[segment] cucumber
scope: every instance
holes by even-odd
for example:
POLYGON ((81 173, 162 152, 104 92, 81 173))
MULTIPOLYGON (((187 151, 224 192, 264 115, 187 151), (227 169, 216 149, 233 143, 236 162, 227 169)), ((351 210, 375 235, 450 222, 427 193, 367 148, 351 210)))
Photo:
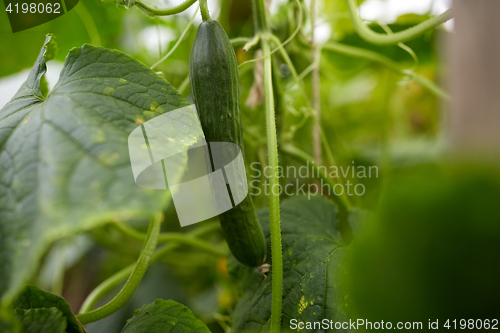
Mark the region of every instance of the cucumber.
MULTIPOLYGON (((241 118, 239 107, 239 94, 238 67, 235 53, 229 39, 221 25, 215 20, 206 20, 201 23, 196 34, 189 60, 189 77, 193 97, 207 142, 229 142, 237 144, 240 148, 244 157, 241 118)), ((256 216, 254 207, 251 199, 248 194, 245 199, 235 207, 219 215, 224 236, 233 255, 241 263, 251 267, 256 267, 262 265, 266 258, 266 242, 261 228, 256 216)))

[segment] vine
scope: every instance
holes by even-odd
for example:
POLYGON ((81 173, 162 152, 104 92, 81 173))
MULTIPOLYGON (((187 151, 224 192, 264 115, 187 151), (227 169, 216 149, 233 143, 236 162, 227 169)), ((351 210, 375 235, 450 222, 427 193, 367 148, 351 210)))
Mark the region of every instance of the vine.
MULTIPOLYGON (((265 36, 261 36, 266 37, 274 40, 278 40, 277 46, 269 53, 268 57, 275 53, 276 51, 280 50, 284 50, 284 46, 288 44, 299 32, 302 26, 302 22, 303 10, 300 1, 296 0, 298 5, 299 11, 298 16, 299 14, 299 24, 292 34, 283 42, 279 42, 279 39, 274 39, 275 36, 271 33, 267 32, 265 36)), ((260 34, 256 34, 248 43, 244 45, 243 50, 246 51, 257 44, 260 39, 261 38, 260 34)), ((246 64, 256 62, 262 60, 266 58, 266 56, 252 59, 239 64, 239 68, 246 64)))
POLYGON ((198 12, 199 8, 200 7, 198 7, 188 24, 177 41, 169 52, 163 57, 151 66, 150 68, 153 69, 168 58, 177 48, 184 39, 193 23, 194 20, 198 12))
MULTIPOLYGON (((297 6, 291 2, 293 10, 292 21, 297 17, 297 25, 286 32, 287 37, 283 42, 277 37, 280 33, 272 34, 266 10, 266 0, 252 0, 255 31, 252 37, 240 37, 230 40, 233 46, 242 46, 244 52, 260 46, 264 56, 241 63, 240 67, 250 62, 262 61, 262 72, 260 67, 255 72, 254 87, 263 87, 263 95, 265 115, 266 137, 262 137, 259 126, 245 128, 246 142, 255 148, 250 152, 268 172, 269 183, 271 190, 269 197, 270 231, 272 274, 271 312, 269 321, 271 333, 280 333, 283 302, 283 262, 279 189, 280 185, 279 153, 290 159, 297 159, 300 164, 306 164, 317 172, 312 176, 324 180, 332 187, 343 182, 343 178, 330 177, 322 166, 322 158, 325 165, 335 165, 335 158, 342 157, 342 154, 333 155, 325 130, 321 127, 319 112, 321 104, 319 87, 320 59, 323 51, 337 53, 377 63, 418 83, 437 96, 446 99, 450 98, 446 92, 426 77, 415 72, 418 68, 419 61, 415 52, 404 43, 436 27, 452 17, 449 11, 401 32, 392 32, 388 26, 380 24, 387 34, 373 32, 358 15, 356 0, 344 0, 347 5, 349 15, 358 34, 364 39, 373 44, 384 45, 396 45, 408 52, 415 62, 410 68, 404 68, 402 63, 370 50, 338 43, 333 40, 318 45, 314 40, 314 24, 316 20, 316 7, 312 9, 311 24, 313 28, 312 38, 306 37, 303 31, 303 21, 306 11, 302 6, 303 0, 296 0, 297 6), (300 149, 303 142, 299 142, 298 128, 303 127, 303 131, 309 131, 304 125, 312 120, 315 122, 313 129, 314 141, 313 150, 314 154, 300 149), (297 85, 300 96, 293 96, 291 92, 285 93, 287 87, 282 86, 281 79, 286 78, 290 73, 292 77, 290 83, 297 85), (305 70, 299 74, 295 66, 303 68, 303 58, 295 57, 294 47, 312 57, 305 70), (312 72, 312 92, 307 93, 302 79, 312 72), (290 117, 284 120, 283 114, 298 116, 292 119, 297 122, 289 126, 290 117), (305 102, 299 107, 294 101, 303 97, 305 102), (281 72, 279 68, 281 59, 286 65, 281 72), (293 39, 299 42, 285 48, 293 39), (282 131, 277 130, 277 123, 282 131), (271 56, 277 51, 276 57, 271 56), (294 63, 293 59, 300 59, 294 63), (278 151, 278 138, 280 146, 278 151), (304 116, 299 120, 295 119, 304 116)), ((208 241, 199 237, 219 227, 212 223, 197 227, 196 231, 185 233, 172 232, 159 233, 163 217, 159 213, 150 220, 147 233, 140 232, 124 223, 113 222, 112 224, 124 237, 116 239, 106 239, 103 243, 115 245, 115 247, 135 254, 135 248, 127 249, 122 242, 125 237, 144 243, 136 262, 122 269, 97 286, 84 301, 77 319, 84 324, 95 322, 112 314, 119 309, 132 297, 150 264, 181 246, 188 246, 218 258, 228 257, 228 248, 218 243, 208 241), (94 310, 100 300, 126 279, 126 281, 120 291, 106 304, 94 310), (157 243, 168 243, 157 250, 157 243)), ((145 69, 137 61, 118 52, 114 52, 118 70, 111 72, 103 77, 91 76, 107 94, 113 87, 101 84, 108 78, 118 87, 124 88, 123 73, 127 74, 121 65, 126 62, 131 64, 130 74, 145 69)), ((146 14, 154 17, 178 14, 190 8, 197 0, 187 0, 177 6, 166 9, 153 8, 137 0, 113 0, 116 4, 130 8, 134 6, 146 14)), ((163 56, 160 48, 158 59, 150 68, 154 69, 171 56, 190 32, 195 18, 200 10, 203 21, 211 20, 207 0, 198 0, 199 6, 172 48, 163 56)), ((129 92, 132 97, 140 96, 137 113, 130 113, 135 116, 147 112, 147 108, 154 110, 150 97, 157 97, 149 93, 149 81, 144 83, 131 80, 134 85, 129 92), (146 104, 146 110, 141 106, 146 104)), ((85 7, 78 7, 77 11, 93 44, 101 44, 101 38, 98 30, 85 7)), ((343 215, 339 214, 338 221, 348 222, 347 215, 351 206, 350 199, 344 190, 340 196, 334 191, 333 200, 343 215)), ((52 292, 61 293, 64 280, 64 257, 58 259, 61 265, 53 269, 55 277, 52 284, 52 292)), ((175 89, 160 80, 152 84, 163 84, 158 94, 162 95, 164 90, 175 99, 167 104, 170 109, 175 108, 180 100, 175 89)), ((189 75, 179 84, 178 91, 184 96, 189 89, 189 75)), ((42 53, 36 65, 45 68, 45 61, 51 58, 42 53)), ((71 54, 84 65, 94 66, 91 60, 71 54)), ((105 55, 110 54, 108 50, 87 45, 83 48, 101 52, 105 55)), ((224 328, 231 329, 227 324, 229 317, 217 315, 224 328)), ((382 79, 388 82, 378 87, 385 88, 392 83, 387 80, 386 74, 390 71, 384 69, 382 79)), ((231 82, 236 92, 238 76, 231 73, 231 82)), ((240 78, 251 70, 251 66, 246 66, 240 72, 240 78)), ((232 49, 225 38, 224 51, 229 50, 232 56, 232 49)), ((138 81, 143 80, 142 76, 127 75, 127 77, 138 81)), ((41 93, 31 92, 34 98, 42 100, 41 93)), ((13 276, 13 288, 18 288, 19 284, 13 276)), ((95 239, 103 238, 103 230, 96 230, 96 233, 102 232, 95 239)), ((35 67, 34 74, 43 75, 40 69, 35 67)), ((84 229, 77 229, 81 232, 95 226, 90 224, 84 229)), ((99 67, 88 74, 98 72, 104 67, 99 67)), ((387 95, 383 95, 381 101, 388 101, 387 95)), ((237 64, 232 60, 231 66, 234 70, 237 64)), ((150 70, 150 78, 158 79, 150 70)), ((264 253, 260 258, 259 265, 264 261, 264 253)), ((199 73, 203 71, 190 70, 190 73, 199 73)), ((307 226, 300 234, 308 233, 307 226)), ((259 89, 258 95, 259 103, 262 93, 259 89)), ((234 101, 238 101, 237 94, 233 94, 234 101)), ((43 239, 47 244, 41 244, 47 248, 49 242, 43 239)), ((233 253, 237 253, 234 249, 244 247, 232 247, 233 253)), ((219 94, 209 93, 211 98, 219 94)), ((387 140, 387 132, 382 139, 387 140)), ((251 278, 261 278, 254 274, 251 278)), ((285 312, 289 305, 285 303, 285 312)), ((71 93, 81 92, 76 89, 71 93)), ((387 108, 384 103, 381 109, 387 108)), ((40 260, 41 256, 32 259, 40 260)), ((286 219, 289 223, 294 219, 286 219)), ((42 236, 48 238, 49 233, 42 236)), ((182 67, 176 73, 182 72, 182 67)), ((99 226, 103 222, 101 217, 99 226)), ((316 1, 312 0, 313 7, 316 1)), ((45 45, 48 45, 49 37, 45 45)), ((182 63, 185 59, 177 62, 182 63)), ((247 265, 253 267, 258 265, 247 265)), ((286 205, 281 207, 286 209, 286 205)))
POLYGON ((264 57, 264 98, 266 118, 268 160, 270 178, 269 180, 271 191, 269 198, 270 214, 271 247, 272 257, 272 287, 271 324, 271 333, 280 333, 281 325, 282 299, 283 269, 282 252, 279 194, 276 190, 279 186, 278 163, 278 150, 272 78, 271 50, 267 34, 269 30, 264 0, 253 0, 254 12, 254 21, 257 34, 265 34, 261 40, 261 45, 264 57))
POLYGON ((107 304, 97 309, 77 315, 77 319, 83 324, 91 323, 107 317, 117 311, 130 299, 143 277, 151 260, 158 238, 160 231, 160 227, 163 217, 160 213, 151 219, 150 224, 144 245, 138 260, 133 269, 126 283, 118 294, 107 304))
POLYGON ((201 12, 202 17, 203 21, 211 20, 211 16, 210 18, 208 7, 207 0, 199 0, 201 12))
MULTIPOLYGON (((135 264, 131 264, 108 278, 95 288, 88 296, 81 307, 79 312, 82 314, 91 311, 100 299, 108 293, 131 274, 135 268, 135 264)), ((207 223, 207 224, 196 229, 191 232, 188 235, 194 239, 201 241, 200 237, 221 228, 218 223, 207 223)), ((151 263, 155 262, 166 255, 179 247, 182 243, 172 243, 164 246, 155 251, 151 258, 151 263)), ((221 255, 221 253, 218 254, 212 251, 208 251, 209 254, 221 255)), ((224 254, 221 256, 225 256, 225 252, 224 254)))
POLYGON ((417 37, 425 32, 438 26, 452 18, 451 9, 437 16, 431 18, 417 25, 402 31, 388 35, 375 32, 363 23, 357 12, 356 0, 344 0, 348 9, 351 20, 357 33, 364 39, 372 44, 383 45, 388 45, 406 42, 417 37))
MULTIPOLYGON (((414 72, 415 68, 405 69, 393 60, 370 50, 350 46, 331 41, 321 45, 311 45, 298 39, 302 44, 312 48, 314 62, 299 76, 290 57, 284 47, 302 31, 303 10, 301 2, 297 0, 298 10, 298 23, 292 34, 283 42, 270 31, 264 0, 253 0, 255 32, 254 37, 240 37, 230 40, 234 47, 242 45, 245 52, 259 44, 263 52, 263 57, 240 63, 240 67, 245 64, 263 60, 264 105, 265 109, 269 178, 271 192, 269 198, 272 263, 272 298, 270 323, 272 333, 278 333, 281 329, 283 274, 280 208, 278 164, 278 145, 276 125, 276 116, 273 86, 273 68, 271 55, 278 50, 290 70, 291 74, 310 110, 313 108, 301 81, 303 77, 312 71, 318 82, 319 58, 322 51, 331 51, 379 63, 400 74, 408 76, 438 96, 448 99, 448 95, 432 81, 414 72), (271 43, 275 44, 275 48, 271 49, 271 43)), ((89 295, 82 306, 78 319, 84 324, 96 321, 109 315, 117 310, 130 298, 143 276, 148 264, 183 244, 188 245, 219 257, 225 257, 228 250, 219 248, 196 237, 214 228, 200 229, 190 234, 169 233, 159 234, 160 220, 156 218, 151 221, 148 233, 144 234, 122 223, 113 224, 122 234, 139 241, 146 241, 137 264, 126 267, 103 282, 89 295), (103 296, 128 276, 130 277, 120 292, 107 304, 95 310, 91 310, 103 296), (154 252, 156 242, 169 242, 169 244, 154 252)), ((401 32, 393 33, 386 30, 387 34, 376 33, 366 26, 358 15, 355 0, 345 0, 352 21, 358 34, 370 43, 382 45, 397 44, 409 52, 418 65, 418 60, 414 52, 402 43, 418 36, 451 18, 449 11, 401 32)), ((291 137, 284 140, 281 151, 289 156, 310 164, 317 171, 318 177, 334 186, 336 182, 325 174, 319 164, 313 162, 320 159, 321 146, 315 145, 315 158, 292 144, 291 137)), ((157 9, 149 7, 140 1, 119 0, 119 4, 129 7, 136 6, 149 16, 163 16, 177 14, 189 8, 197 0, 188 0, 175 7, 167 9, 157 9)), ((313 113, 316 124, 317 140, 323 144, 329 164, 335 165, 335 161, 324 132, 319 123, 319 118, 313 113)), ((150 68, 155 68, 172 54, 184 39, 193 23, 197 10, 171 50, 150 68)), ((342 212, 347 212, 350 206, 349 199, 343 196, 333 198, 342 212)), ((203 21, 211 20, 206 0, 198 0, 203 21)), ((313 92, 313 107, 319 108, 317 81, 313 92)), ((179 87, 180 94, 185 94, 189 87, 188 76, 179 87)))
POLYGON ((165 9, 160 9, 152 8, 146 5, 140 1, 135 1, 130 5, 134 5, 137 7, 145 13, 150 16, 168 16, 178 14, 184 11, 194 4, 197 0, 187 0, 179 5, 171 8, 165 9))
POLYGON ((411 75, 413 79, 438 97, 448 100, 452 99, 445 91, 430 80, 422 75, 403 69, 398 63, 391 59, 374 51, 330 41, 323 46, 323 50, 331 51, 346 55, 379 63, 402 75, 411 75))
MULTIPOLYGON (((189 245, 193 246, 193 247, 221 257, 225 256, 227 253, 222 249, 216 247, 209 243, 187 234, 170 232, 171 233, 160 233, 158 237, 158 243, 170 242, 175 243, 189 245)), ((147 235, 140 232, 132 228, 121 222, 117 222, 112 225, 119 230, 123 234, 131 238, 139 241, 143 241, 146 239, 147 235)))

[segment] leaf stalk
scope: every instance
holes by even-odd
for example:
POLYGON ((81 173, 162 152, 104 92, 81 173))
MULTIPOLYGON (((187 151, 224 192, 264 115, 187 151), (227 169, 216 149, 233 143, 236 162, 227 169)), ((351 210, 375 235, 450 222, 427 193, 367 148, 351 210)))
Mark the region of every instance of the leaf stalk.
POLYGON ((151 219, 146 238, 142 251, 126 283, 118 294, 107 304, 97 309, 77 315, 77 319, 83 324, 91 323, 107 317, 117 311, 130 299, 143 277, 150 262, 157 243, 160 230, 160 226, 163 219, 162 214, 157 214, 151 219))

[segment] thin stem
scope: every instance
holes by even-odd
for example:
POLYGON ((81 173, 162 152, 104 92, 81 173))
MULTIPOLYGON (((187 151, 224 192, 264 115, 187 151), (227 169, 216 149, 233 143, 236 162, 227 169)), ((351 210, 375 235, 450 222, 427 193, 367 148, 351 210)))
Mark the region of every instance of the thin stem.
POLYGON ((170 51, 162 58, 155 63, 149 68, 153 69, 158 65, 167 59, 176 49, 184 39, 193 23, 194 20, 200 7, 198 7, 191 19, 184 30, 179 38, 170 51))
POLYGON ((259 43, 260 37, 260 35, 256 34, 254 37, 243 46, 243 51, 246 52, 259 43))
POLYGON ((188 74, 182 82, 177 89, 179 93, 183 96, 186 96, 187 91, 190 86, 189 77, 189 75, 188 74))
POLYGON ((287 65, 293 78, 295 82, 299 88, 304 99, 308 106, 309 107, 311 107, 309 99, 305 90, 297 74, 297 72, 294 65, 289 56, 286 50, 282 47, 281 42, 278 37, 273 34, 268 34, 269 39, 278 46, 277 49, 280 53, 283 59, 287 65))
POLYGON ((264 56, 264 85, 265 99, 267 142, 270 176, 269 180, 271 191, 269 200, 272 261, 272 297, 271 320, 271 333, 279 333, 281 328, 282 289, 283 270, 282 263, 282 255, 281 232, 280 219, 279 196, 278 188, 279 184, 277 139, 272 80, 272 73, 270 53, 270 46, 267 39, 263 38, 261 43, 264 56))
POLYGON ((237 38, 230 39, 230 41, 233 46, 234 47, 238 47, 239 45, 243 45, 249 42, 253 38, 243 37, 235 37, 237 38))
MULTIPOLYGON (((271 190, 269 199, 270 213, 271 246, 272 256, 272 297, 271 320, 271 332, 274 333, 280 332, 281 322, 282 292, 283 266, 282 268, 282 251, 279 204, 279 194, 277 190, 279 185, 277 139, 276 126, 272 80, 272 67, 270 55, 270 46, 267 37, 261 39, 262 50, 264 57, 264 81, 265 103, 266 121, 269 174, 269 182, 271 190)), ((264 2, 258 0, 254 2, 264 2)), ((265 21, 264 17, 261 21, 265 21)))
MULTIPOLYGON (((331 166, 337 166, 337 164, 332 152, 330 145, 324 131, 323 127, 319 123, 319 135, 322 143, 324 147, 323 147, 326 153, 328 162, 331 166)), ((344 183, 344 178, 340 175, 340 183, 344 183)))
MULTIPOLYGON (((84 313, 90 311, 99 301, 103 297, 131 274, 136 264, 131 264, 110 277, 97 286, 89 295, 84 302, 79 312, 84 313)), ((193 238, 200 237, 214 231, 220 229, 219 223, 207 223, 206 225, 199 227, 188 234, 193 238)), ((151 259, 151 263, 155 262, 181 245, 179 244, 168 244, 155 251, 151 259)))
POLYGON ((269 30, 269 26, 267 21, 266 8, 265 1, 263 0, 254 0, 252 1, 253 7, 253 13, 254 21, 255 33, 257 34, 260 32, 268 32, 269 30))
POLYGON ((100 299, 121 282, 127 278, 132 272, 136 264, 131 264, 113 275, 104 281, 95 288, 89 295, 85 300, 81 307, 79 311, 82 314, 87 313, 92 310, 100 299))
MULTIPOLYGON (((411 56, 414 61, 414 65, 408 70, 414 71, 417 70, 419 65, 419 61, 418 57, 414 51, 404 43, 398 43, 397 46, 404 50, 411 56)), ((378 25, 389 35, 395 34, 394 33, 387 24, 382 24, 384 23, 377 22, 378 25)))
POLYGON ((161 41, 161 37, 159 23, 159 18, 157 17, 155 17, 156 28, 157 32, 157 37, 159 53, 159 57, 161 58, 162 54, 161 41))
MULTIPOLYGON (((302 20, 303 10, 301 5, 299 1, 297 0, 296 0, 298 5, 299 11, 299 24, 292 34, 283 42, 281 44, 281 41, 275 36, 271 33, 266 34, 269 38, 276 37, 273 42, 279 41, 277 43, 276 49, 275 47, 270 53, 269 56, 273 54, 277 51, 283 49, 284 51, 284 46, 288 44, 298 33, 302 27, 302 20)), ((266 57, 262 57, 258 58, 255 58, 244 62, 240 64, 239 63, 239 68, 246 64, 256 62, 264 59, 266 57)), ((256 34, 253 39, 259 38, 262 37, 258 34, 256 34)), ((245 44, 244 49, 244 51, 246 46, 245 44)))
POLYGON ((387 35, 375 32, 363 23, 357 12, 357 7, 356 0, 344 0, 347 6, 351 20, 357 33, 364 39, 372 44, 385 45, 390 45, 414 39, 425 32, 438 26, 452 18, 451 9, 437 16, 431 18, 417 25, 400 32, 395 33, 391 35, 387 35))
MULTIPOLYGON (((158 242, 161 243, 171 242, 180 244, 189 245, 199 249, 213 254, 217 256, 225 256, 227 252, 215 246, 210 243, 193 237, 187 234, 181 233, 172 233, 160 233, 158 237, 158 242)), ((121 222, 113 223, 113 224, 117 229, 125 235, 133 239, 140 241, 144 241, 147 235, 136 230, 132 228, 121 222)))
POLYGON ((254 20, 256 34, 263 33, 261 37, 261 45, 264 57, 263 61, 264 77, 263 76, 265 97, 264 101, 266 117, 267 145, 270 176, 269 180, 271 191, 269 199, 270 215, 270 230, 272 261, 272 289, 271 322, 270 333, 279 333, 281 329, 282 299, 283 277, 282 249, 281 238, 280 212, 279 201, 279 194, 277 190, 279 185, 277 136, 272 79, 272 68, 270 44, 267 36, 269 29, 267 20, 266 9, 264 0, 253 0, 254 20))
POLYGON ((151 219, 150 224, 145 242, 139 258, 132 271, 126 283, 118 294, 107 304, 95 310, 77 315, 77 319, 83 324, 86 324, 97 321, 112 314, 118 310, 130 299, 143 277, 151 260, 153 254, 157 243, 160 230, 160 226, 163 218, 160 213, 151 219))
POLYGON ((200 8, 201 10, 202 20, 205 21, 211 20, 211 16, 210 18, 208 7, 207 0, 199 0, 200 8))
POLYGON ((338 53, 379 63, 402 75, 411 75, 413 79, 438 97, 448 100, 452 98, 441 88, 439 87, 433 82, 427 78, 417 73, 407 71, 401 67, 398 63, 387 57, 373 51, 330 41, 324 44, 323 50, 333 51, 338 53))
POLYGON ((83 2, 79 2, 77 6, 75 6, 75 10, 77 14, 83 23, 88 35, 89 35, 91 44, 97 46, 101 46, 101 40, 98 28, 96 26, 94 21, 92 17, 84 5, 83 2))
POLYGON ((317 11, 317 5, 316 0, 311 0, 311 24, 312 30, 311 37, 312 49, 311 47, 312 55, 312 63, 319 64, 313 68, 311 85, 312 91, 312 107, 315 113, 315 121, 313 127, 313 147, 315 160, 317 164, 322 164, 320 127, 321 119, 320 96, 320 85, 319 68, 320 54, 317 50, 317 44, 315 40, 315 31, 317 11))
MULTIPOLYGON (((297 74, 295 67, 288 54, 284 47, 280 46, 278 48, 280 52, 283 59, 287 65, 293 78, 295 83, 299 88, 304 99, 308 107, 312 109, 311 105, 304 87, 300 78, 297 74)), ((314 115, 315 119, 314 118, 315 123, 318 123, 318 130, 319 138, 325 149, 327 155, 328 161, 331 165, 337 165, 332 153, 327 139, 322 128, 321 124, 316 119, 317 115, 314 115)), ((273 43, 280 45, 280 41, 278 37, 273 34, 268 34, 268 36, 273 43)), ((317 52, 321 52, 321 48, 318 48, 317 52)))
POLYGON ((186 0, 186 1, 179 5, 171 8, 164 9, 160 9, 152 8, 146 5, 140 1, 137 1, 133 4, 136 6, 149 16, 165 16, 174 15, 182 12, 186 10, 197 1, 195 0, 186 0))
MULTIPOLYGON (((312 72, 313 69, 319 65, 319 61, 315 63, 314 62, 312 63, 298 75, 298 80, 301 81, 311 72, 312 72)), ((316 59, 319 60, 319 57, 316 59)))

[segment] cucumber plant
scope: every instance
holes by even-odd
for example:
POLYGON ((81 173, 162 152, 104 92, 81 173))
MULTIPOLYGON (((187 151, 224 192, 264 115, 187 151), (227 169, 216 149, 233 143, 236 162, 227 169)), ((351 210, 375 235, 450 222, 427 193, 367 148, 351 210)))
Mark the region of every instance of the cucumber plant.
MULTIPOLYGON (((208 332, 214 328, 205 324, 217 322, 214 331, 253 332, 273 332, 290 331, 289 319, 312 323, 327 318, 336 321, 346 320, 349 314, 340 282, 347 273, 343 264, 353 234, 365 214, 354 199, 334 191, 324 196, 295 196, 288 198, 280 192, 282 167, 297 164, 313 172, 311 177, 334 188, 349 184, 349 179, 332 177, 325 169, 339 164, 330 147, 328 132, 316 110, 319 101, 311 101, 304 79, 311 70, 318 71, 320 59, 341 56, 374 63, 414 82, 439 98, 448 99, 448 95, 431 80, 389 57, 399 52, 417 62, 417 56, 407 44, 451 18, 447 13, 394 33, 386 26, 387 35, 376 33, 362 23, 354 0, 345 0, 343 4, 358 35, 371 44, 395 46, 385 54, 331 39, 319 47, 309 40, 306 31, 308 11, 301 0, 291 1, 283 7, 287 14, 287 24, 271 22, 265 0, 252 0, 253 36, 229 38, 223 26, 229 23, 210 18, 206 0, 198 0, 202 18, 191 46, 185 39, 191 30, 195 15, 170 51, 150 67, 137 59, 119 51, 88 44, 71 49, 67 56, 57 83, 50 91, 44 78, 48 61, 54 57, 56 48, 55 37, 48 35, 27 79, 0 114, 0 332, 90 332, 101 322, 132 302, 150 263, 171 260, 184 266, 193 262, 209 271, 216 266, 220 288, 231 294, 222 314, 200 320, 185 306, 173 301, 158 300, 142 306, 124 326, 122 332, 176 331, 208 332), (246 155, 256 156, 269 182, 270 191, 264 207, 256 210, 251 196, 218 217, 220 224, 207 221, 186 232, 161 231, 171 198, 169 192, 139 189, 133 181, 126 142, 131 131, 156 116, 189 105, 186 97, 189 86, 207 142, 233 142, 246 155), (44 255, 56 241, 84 233, 116 252, 130 250, 136 260, 105 277, 82 303, 78 315, 61 297, 26 284, 33 282, 41 261, 50 261, 44 255), (162 74, 153 71, 178 48, 187 45, 190 50, 188 75, 176 89, 162 74), (241 85, 250 75, 254 79, 249 94, 260 107, 245 115, 240 111, 241 85), (308 137, 311 123, 315 124, 317 142, 307 150, 301 137, 308 137), (246 116, 264 122, 265 135, 253 126, 244 126, 246 116), (139 231, 135 224, 150 220, 146 233, 139 231), (102 301, 122 284, 121 289, 107 302, 102 301), (319 163, 318 152, 325 155, 325 163, 319 163), (179 249, 194 257, 179 257, 179 249), (315 159, 309 155, 308 150, 315 151, 315 159), (251 49, 260 50, 251 58, 251 49), (266 277, 255 273, 269 271, 266 277)), ((152 17, 175 15, 185 11, 198 1, 189 0, 169 9, 154 8, 140 1, 112 0, 117 5, 139 10, 152 17)), ((186 144, 170 129, 165 133, 176 149, 184 149, 186 144)), ((87 31, 94 41, 100 41, 94 22, 86 22, 87 31)), ((188 165, 180 163, 174 174, 180 177, 188 165)), ((221 13, 229 11, 230 1, 222 0, 221 13)), ((320 84, 311 84, 312 96, 318 96, 320 84)), ((62 267, 59 277, 54 279, 62 282, 65 272, 62 267)), ((79 17, 87 17, 84 9, 79 9, 79 17)), ((176 124, 186 129, 186 124, 179 120, 176 124)), ((187 280, 197 280, 194 272, 187 280)), ((307 179, 308 185, 315 185, 314 180, 307 179)))

